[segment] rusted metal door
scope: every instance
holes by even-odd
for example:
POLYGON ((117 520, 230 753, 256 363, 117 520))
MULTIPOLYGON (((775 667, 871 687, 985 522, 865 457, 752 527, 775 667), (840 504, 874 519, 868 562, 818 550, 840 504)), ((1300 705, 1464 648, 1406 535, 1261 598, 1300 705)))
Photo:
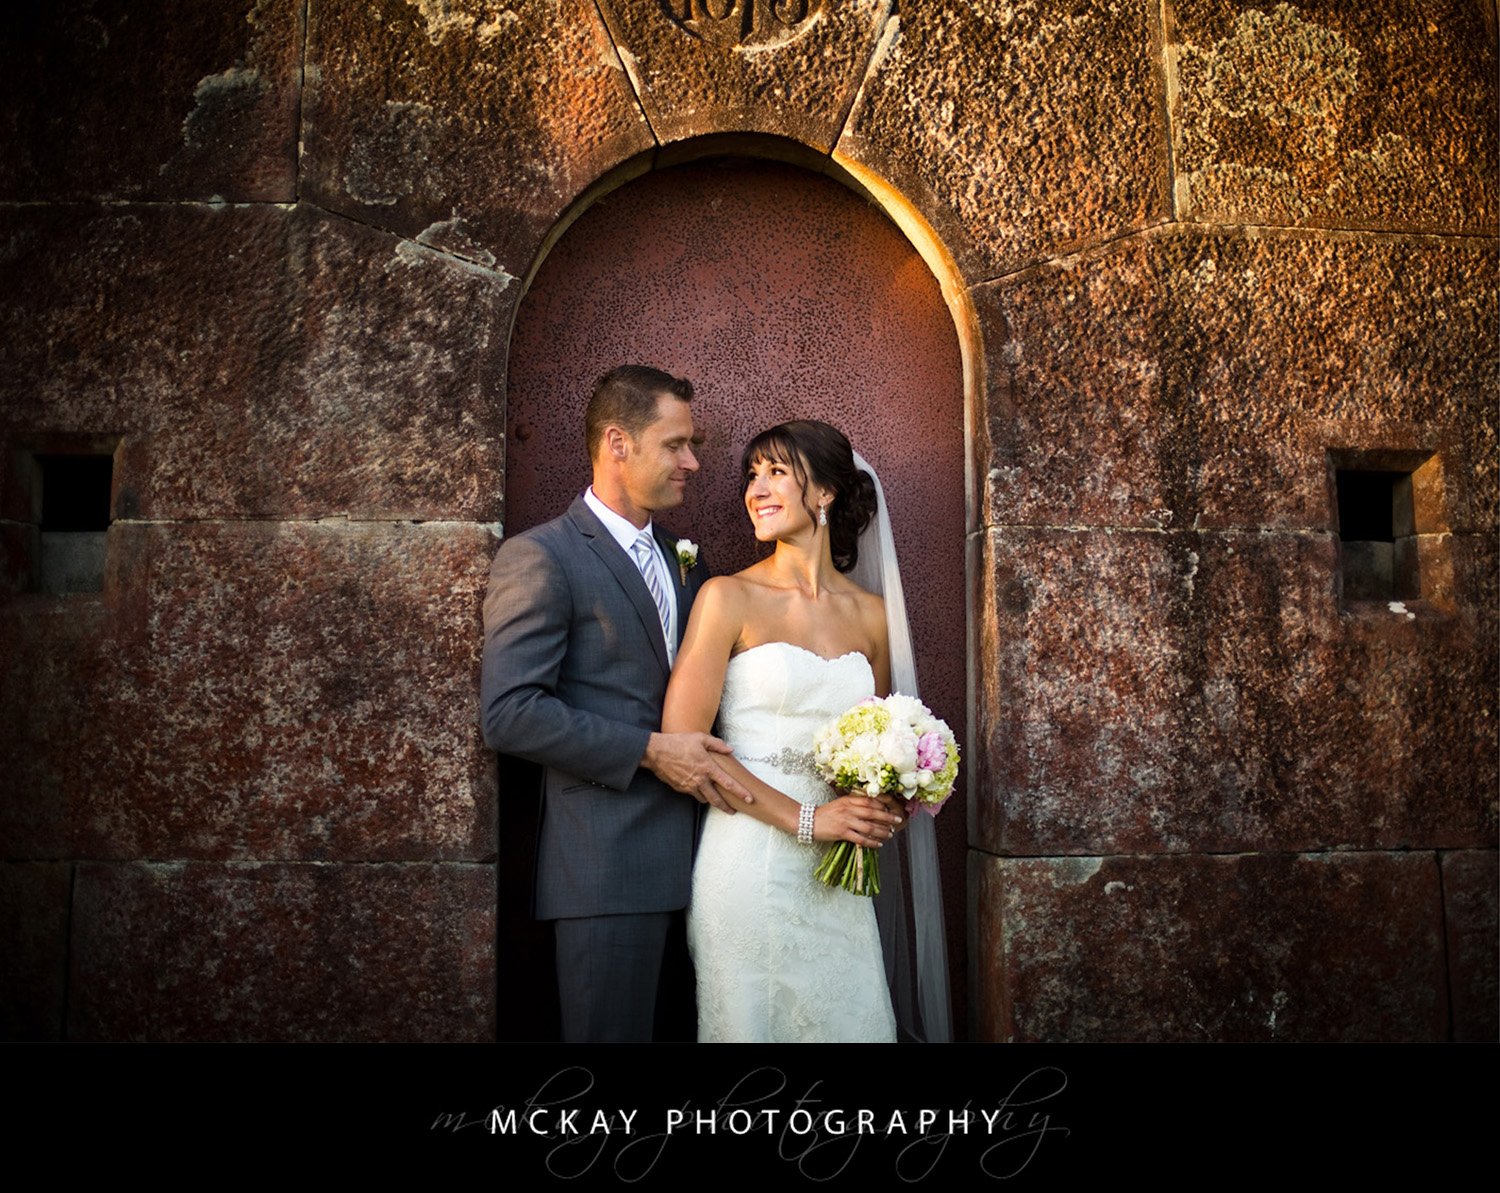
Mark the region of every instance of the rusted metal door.
MULTIPOLYGON (((742 503, 738 459, 744 442, 769 425, 795 417, 819 418, 839 426, 879 473, 890 498, 926 701, 963 736, 965 689, 965 604, 962 377, 957 334, 934 277, 912 246, 881 211, 831 178, 780 163, 730 158, 655 171, 612 192, 580 216, 544 262, 525 298, 512 337, 507 389, 508 429, 505 530, 511 534, 558 515, 589 482, 581 415, 594 378, 618 363, 648 363, 694 381, 694 421, 707 436, 685 505, 661 519, 673 532, 699 541, 713 572, 735 571, 753 562, 760 553, 742 503)), ((951 954, 961 958, 964 899, 964 807, 956 802, 938 824, 949 908, 951 954)), ((510 850, 527 836, 508 793, 502 792, 502 836, 508 873, 524 867, 510 850)), ((501 1038, 515 1038, 502 1018, 501 1038)))

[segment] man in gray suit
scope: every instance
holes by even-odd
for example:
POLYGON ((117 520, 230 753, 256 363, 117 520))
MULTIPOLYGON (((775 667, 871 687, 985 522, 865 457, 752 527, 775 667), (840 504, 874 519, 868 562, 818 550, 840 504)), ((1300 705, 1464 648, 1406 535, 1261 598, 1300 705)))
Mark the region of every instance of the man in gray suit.
POLYGON ((538 842, 534 913, 538 919, 555 921, 563 1036, 568 1041, 649 1040, 666 943, 688 901, 699 800, 732 811, 718 788, 750 798, 714 761, 730 747, 706 734, 663 734, 657 731, 672 661, 706 567, 680 565, 675 540, 652 521, 653 513, 680 505, 687 480, 696 471, 690 383, 646 366, 620 366, 598 380, 586 410, 586 436, 593 469, 593 484, 560 518, 505 540, 493 563, 486 600, 481 716, 488 747, 544 766, 543 812, 538 842))

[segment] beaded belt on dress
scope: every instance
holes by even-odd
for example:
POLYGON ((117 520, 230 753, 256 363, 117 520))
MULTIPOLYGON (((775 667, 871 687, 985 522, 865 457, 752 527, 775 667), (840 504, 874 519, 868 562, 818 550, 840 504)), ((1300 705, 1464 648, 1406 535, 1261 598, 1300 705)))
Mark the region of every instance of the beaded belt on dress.
POLYGON ((737 755, 743 763, 765 763, 785 773, 798 774, 821 780, 822 778, 816 767, 812 752, 787 747, 772 755, 755 757, 737 755))

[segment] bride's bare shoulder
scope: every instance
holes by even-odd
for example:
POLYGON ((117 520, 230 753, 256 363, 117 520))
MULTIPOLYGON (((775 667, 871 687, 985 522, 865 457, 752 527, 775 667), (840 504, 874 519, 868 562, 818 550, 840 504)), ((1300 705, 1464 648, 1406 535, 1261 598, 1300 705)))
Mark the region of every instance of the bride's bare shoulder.
POLYGON ((845 585, 840 591, 854 601, 862 616, 884 616, 884 600, 880 595, 868 591, 845 575, 842 579, 845 585))
POLYGON ((856 586, 854 591, 861 617, 868 624, 872 625, 879 624, 882 628, 885 623, 885 602, 881 596, 867 591, 856 586))
POLYGON ((695 598, 695 609, 698 603, 704 603, 714 606, 733 605, 745 599, 745 587, 738 575, 719 575, 711 577, 704 581, 695 598))
POLYGON ((750 603, 741 584, 732 576, 716 576, 705 580, 694 598, 683 645, 683 652, 692 653, 703 643, 717 643, 715 650, 722 649, 726 658, 734 642, 738 641, 750 603))
POLYGON ((860 624, 873 642, 885 641, 886 633, 886 620, 884 599, 879 595, 868 591, 849 580, 848 588, 840 594, 852 604, 853 616, 849 619, 860 624))
POLYGON ((721 578, 734 583, 744 595, 751 596, 768 588, 778 587, 773 580, 773 574, 769 566, 769 560, 762 560, 738 572, 721 578))
POLYGON ((741 625, 766 596, 766 588, 763 582, 758 583, 754 577, 747 574, 750 569, 746 572, 716 576, 706 580, 696 596, 693 607, 695 615, 701 606, 705 615, 732 620, 741 625))

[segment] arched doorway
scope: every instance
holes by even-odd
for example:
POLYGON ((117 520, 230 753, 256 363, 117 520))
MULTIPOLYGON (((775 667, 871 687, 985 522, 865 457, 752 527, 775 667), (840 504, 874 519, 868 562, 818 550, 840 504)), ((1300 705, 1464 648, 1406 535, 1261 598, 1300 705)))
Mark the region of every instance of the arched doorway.
MULTIPOLYGON (((706 433, 701 467, 683 507, 662 520, 675 532, 699 541, 714 572, 738 570, 758 557, 741 501, 738 452, 755 431, 793 417, 821 418, 842 428, 879 473, 889 495, 919 656, 924 699, 961 733, 966 722, 963 369, 957 332, 935 277, 902 232, 874 205, 829 176, 776 161, 720 157, 653 171, 607 194, 577 218, 537 270, 513 329, 507 383, 506 534, 522 530, 558 515, 590 479, 582 431, 583 404, 596 376, 620 362, 649 363, 695 382, 694 422, 706 433)), ((965 823, 963 803, 956 803, 939 820, 957 1025, 964 1024, 965 823)), ((526 935, 522 923, 505 919, 525 898, 525 861, 517 852, 531 837, 510 793, 525 781, 517 777, 502 786, 502 968, 508 939, 526 935)), ((508 1035, 507 983, 502 969, 500 1036, 508 1035)))

